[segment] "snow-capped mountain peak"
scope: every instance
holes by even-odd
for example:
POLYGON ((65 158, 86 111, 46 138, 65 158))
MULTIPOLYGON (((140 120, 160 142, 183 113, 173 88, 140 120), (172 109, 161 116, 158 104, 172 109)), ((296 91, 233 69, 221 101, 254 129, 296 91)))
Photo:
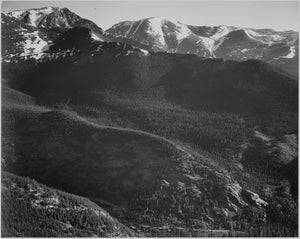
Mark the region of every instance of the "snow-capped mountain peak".
POLYGON ((116 24, 106 31, 107 33, 114 36, 122 36, 127 38, 132 39, 146 45, 151 46, 155 50, 163 50, 173 52, 178 52, 177 46, 187 39, 197 42, 201 42, 204 44, 208 41, 211 46, 211 40, 200 37, 196 37, 197 39, 194 38, 195 36, 188 26, 176 20, 170 19, 163 17, 153 17, 135 21, 127 21, 116 24))
POLYGON ((18 10, 16 10, 5 13, 7 15, 15 18, 19 18, 23 15, 27 13, 30 13, 34 15, 45 14, 49 14, 59 9, 58 7, 54 7, 48 6, 50 7, 45 7, 36 9, 18 10))
POLYGON ((61 34, 65 31, 74 27, 84 27, 91 30, 91 36, 94 40, 101 41, 120 41, 150 51, 160 51, 172 53, 191 54, 195 54, 202 57, 216 57, 235 60, 258 59, 282 65, 289 64, 287 61, 297 61, 298 53, 298 32, 292 31, 277 31, 270 29, 258 29, 238 27, 221 25, 217 26, 194 26, 184 24, 176 20, 163 17, 152 17, 134 21, 126 21, 115 24, 105 32, 94 23, 77 15, 66 8, 52 7, 46 7, 37 9, 19 10, 2 14, 2 40, 4 48, 2 56, 4 60, 11 59, 14 57, 27 57, 40 58, 44 50, 61 34))
MULTIPOLYGON (((48 21, 50 20, 46 18, 53 13, 60 13, 62 19, 64 17, 63 14, 68 9, 64 8, 54 7, 45 7, 43 8, 36 9, 20 10, 12 11, 7 13, 8 16, 21 20, 34 27, 46 27, 44 23, 48 21)), ((51 26, 49 27, 53 27, 55 26, 51 26)))
POLYGON ((298 50, 298 32, 290 31, 277 31, 270 29, 257 29, 222 25, 216 26, 199 26, 187 25, 175 20, 168 19, 164 17, 153 17, 140 20, 121 22, 114 25, 106 31, 110 36, 129 39, 142 44, 155 51, 165 51, 171 53, 194 54, 204 57, 218 57, 226 59, 240 60, 257 59, 282 65, 289 64, 286 60, 297 62, 298 50))
POLYGON ((2 13, 2 44, 5 50, 3 52, 2 56, 4 61, 9 61, 15 58, 40 58, 43 54, 44 50, 48 49, 48 46, 61 34, 65 31, 74 27, 84 27, 90 29, 92 38, 99 41, 103 41, 104 37, 104 31, 94 23, 91 21, 83 18, 72 12, 67 8, 51 7, 42 7, 44 8, 22 10, 18 10, 5 13, 2 13))
POLYGON ((172 37, 176 39, 179 42, 184 38, 189 36, 191 33, 187 26, 177 21, 172 20, 164 18, 165 17, 156 17, 154 18, 149 18, 145 20, 148 22, 148 26, 147 33, 150 35, 157 35, 164 39, 168 37, 172 37))

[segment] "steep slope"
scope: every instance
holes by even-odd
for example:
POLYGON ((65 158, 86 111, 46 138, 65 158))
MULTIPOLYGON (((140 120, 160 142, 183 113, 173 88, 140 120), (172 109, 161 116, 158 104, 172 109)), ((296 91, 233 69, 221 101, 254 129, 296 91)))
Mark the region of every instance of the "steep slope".
POLYGON ((85 198, 62 192, 38 183, 36 181, 21 177, 2 171, 2 194, 1 211, 2 221, 1 234, 5 237, 70 237, 89 237, 93 236, 108 237, 115 237, 119 236, 123 237, 136 235, 132 231, 121 224, 96 204, 85 198))
POLYGON ((239 30, 232 31, 218 40, 219 42, 218 46, 215 47, 215 51, 214 52, 216 56, 227 59, 240 60, 238 59, 244 60, 249 58, 258 59, 262 58, 264 56, 258 52, 257 53, 257 48, 262 45, 259 41, 253 38, 246 30, 241 29, 239 30), (256 52, 252 52, 251 51, 252 55, 249 55, 249 50, 250 50, 252 49, 256 52))
POLYGON ((181 62, 168 74, 163 77, 163 84, 168 86, 166 97, 171 99, 179 103, 202 109, 213 109, 237 112, 247 112, 266 114, 277 113, 282 107, 286 110, 296 112, 298 107, 297 98, 298 93, 297 86, 297 81, 278 71, 267 64, 257 60, 249 60, 244 62, 240 62, 217 60, 197 60, 188 64, 181 62))
POLYGON ((222 44, 219 45, 217 51, 215 55, 227 59, 234 59, 238 60, 251 59, 259 59, 277 66, 298 77, 298 42, 298 33, 293 31, 284 31, 280 32, 269 29, 243 29, 245 33, 249 39, 248 41, 237 41, 236 46, 228 44, 228 38, 231 38, 229 34, 224 37, 226 40, 223 45, 223 40, 221 40, 222 44), (252 44, 248 42, 252 40, 252 44))
POLYGON ((6 13, 2 13, 2 56, 5 61, 11 61, 18 60, 21 58, 34 58, 38 59, 43 55, 43 51, 47 50, 52 41, 56 39, 61 33, 68 29, 75 27, 86 27, 92 31, 92 36, 97 40, 103 41, 105 38, 103 30, 90 20, 84 19, 72 12, 67 8, 49 7, 44 8, 23 10, 19 10, 6 13))
MULTIPOLYGON (((282 68, 293 74, 295 76, 297 76, 298 62, 298 47, 297 43, 291 43, 288 37, 298 37, 294 35, 264 35, 259 31, 255 31, 248 29, 242 29, 238 30, 232 31, 220 39, 219 40, 214 52, 215 56, 220 57, 226 59, 241 60, 252 59, 259 59, 266 62, 273 64, 282 68)), ((281 33, 284 34, 285 32, 281 33)))
POLYGON ((48 29, 55 28, 69 28, 77 26, 86 27, 94 31, 99 34, 103 34, 103 30, 94 23, 86 19, 84 19, 72 12, 68 8, 50 7, 46 7, 42 8, 23 10, 18 10, 6 13, 5 15, 12 18, 17 19, 24 23, 32 26, 38 28, 44 28, 48 29))
POLYGON ((190 231, 192 227, 202 227, 214 219, 214 227, 220 226, 226 228, 226 221, 229 215, 234 215, 251 203, 262 211, 267 202, 247 198, 250 192, 244 189, 225 171, 212 164, 209 159, 184 147, 158 136, 140 131, 113 127, 102 126, 91 123, 71 112, 55 110, 40 110, 24 107, 21 112, 16 105, 3 106, 3 129, 2 137, 7 143, 3 145, 3 169, 24 176, 28 176, 48 185, 89 198, 101 205, 105 206, 126 225, 132 225, 145 233, 152 235, 151 228, 160 227, 168 225, 171 230, 168 235, 175 235, 178 226, 190 231), (185 221, 189 217, 189 224, 185 221))
POLYGON ((188 25, 188 27, 194 34, 207 37, 212 39, 214 40, 218 40, 222 38, 222 37, 226 35, 230 32, 234 30, 235 30, 239 29, 235 27, 222 25, 218 26, 196 26, 188 25))

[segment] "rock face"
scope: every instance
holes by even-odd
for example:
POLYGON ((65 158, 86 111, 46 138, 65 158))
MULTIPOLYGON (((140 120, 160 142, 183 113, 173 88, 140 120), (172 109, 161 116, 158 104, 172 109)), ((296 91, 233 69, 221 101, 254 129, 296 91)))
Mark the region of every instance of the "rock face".
POLYGON ((261 154, 260 158, 270 158, 273 162, 272 161, 273 166, 276 165, 280 166, 287 165, 293 161, 294 159, 298 157, 298 140, 295 134, 288 135, 284 135, 281 139, 277 139, 269 136, 259 131, 255 131, 254 136, 253 143, 248 146, 248 150, 251 151, 251 148, 261 148, 261 154))
POLYGON ((268 203, 261 199, 258 194, 255 193, 248 190, 242 190, 242 194, 245 201, 255 206, 260 207, 265 207, 269 204, 268 203))
POLYGON ((277 147, 279 148, 279 157, 281 161, 282 162, 286 164, 290 163, 291 162, 296 158, 298 157, 298 140, 297 135, 293 134, 289 135, 284 135, 284 137, 282 141, 277 143, 277 147))
POLYGON ((3 236, 13 236, 32 237, 36 236, 45 237, 69 236, 76 237, 87 237, 91 236, 110 237, 118 237, 116 236, 126 237, 135 235, 131 230, 120 223, 112 217, 104 210, 88 199, 73 195, 49 188, 30 179, 17 176, 6 172, 2 172, 2 199, 1 203, 2 209, 2 226, 1 231, 3 236), (19 220, 24 218, 25 216, 26 220, 19 220), (13 220, 18 220, 18 224, 13 220))

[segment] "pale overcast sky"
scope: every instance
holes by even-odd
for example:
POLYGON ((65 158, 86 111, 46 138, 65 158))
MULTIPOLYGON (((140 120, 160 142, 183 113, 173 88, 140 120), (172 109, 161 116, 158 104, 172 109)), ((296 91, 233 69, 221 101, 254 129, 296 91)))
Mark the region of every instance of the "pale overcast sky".
POLYGON ((197 25, 227 25, 243 27, 262 28, 272 28, 276 30, 299 30, 299 16, 298 1, 205 1, 121 1, 2 1, 2 10, 5 11, 43 7, 50 6, 66 7, 80 16, 91 20, 101 27, 105 30, 117 22, 128 20, 136 20, 155 16, 159 16, 174 19, 186 24, 197 25))

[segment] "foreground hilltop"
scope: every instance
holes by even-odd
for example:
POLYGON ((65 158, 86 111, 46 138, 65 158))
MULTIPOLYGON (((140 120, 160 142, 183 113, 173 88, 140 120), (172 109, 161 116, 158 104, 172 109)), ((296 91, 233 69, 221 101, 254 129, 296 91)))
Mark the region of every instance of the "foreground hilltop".
MULTIPOLYGON (((216 235, 227 235, 231 233, 238 235, 247 235, 249 228, 241 231, 237 228, 245 227, 249 211, 256 210, 255 219, 251 225, 262 219, 265 212, 270 205, 255 193, 243 187, 225 170, 214 164, 212 160, 188 148, 156 135, 137 130, 95 124, 69 111, 53 110, 35 105, 32 98, 8 88, 4 88, 4 94, 5 104, 3 108, 5 122, 3 136, 4 146, 3 169, 19 175, 33 178, 50 186, 86 197, 107 209, 113 215, 126 225, 146 235, 190 235, 199 236, 207 235, 211 229, 223 228, 212 232, 216 235), (235 233, 230 228, 230 221, 237 223, 235 233), (23 103, 19 103, 23 97, 23 103)), ((50 208, 54 208, 53 217, 58 217, 61 213, 55 209, 59 207, 56 202, 43 204, 38 196, 38 204, 50 208)), ((19 189, 18 192, 24 199, 26 191, 19 189)), ((16 235, 12 230, 13 224, 9 224, 7 230, 16 235)), ((64 221, 65 224, 76 226, 70 217, 70 223, 64 221)), ((39 188, 28 186, 33 190, 41 191, 39 188)), ((20 233, 24 232, 27 225, 23 225, 25 229, 20 229, 20 233)), ((32 232, 24 235, 40 235, 32 232)), ((74 211, 75 218, 81 214, 74 211)), ((41 230, 42 235, 47 232, 41 230)), ((266 226, 271 228, 267 221, 266 226)), ((94 232, 92 227, 90 233, 94 232)))
POLYGON ((6 172, 2 172, 2 194, 1 211, 2 219, 1 234, 5 237, 17 236, 22 237, 32 237, 36 236, 43 237, 91 237, 95 236, 106 237, 126 237, 136 235, 129 229, 110 216, 107 212, 91 201, 85 198, 66 193, 46 186, 28 178, 17 176, 6 172))

